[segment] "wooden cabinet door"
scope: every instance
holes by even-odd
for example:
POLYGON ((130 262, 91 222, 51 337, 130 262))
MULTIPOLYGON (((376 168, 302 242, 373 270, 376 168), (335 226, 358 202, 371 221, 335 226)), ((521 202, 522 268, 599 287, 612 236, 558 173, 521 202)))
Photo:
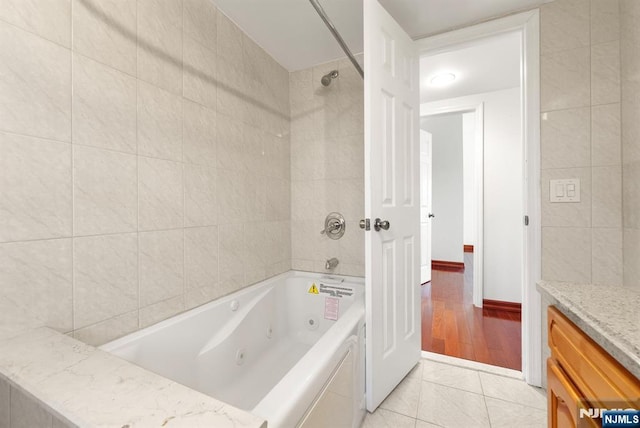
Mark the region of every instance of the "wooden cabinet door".
POLYGON ((548 428, 569 428, 598 427, 597 423, 593 420, 589 418, 580 418, 579 409, 584 407, 580 394, 554 359, 550 358, 547 361, 547 385, 548 407, 548 428))

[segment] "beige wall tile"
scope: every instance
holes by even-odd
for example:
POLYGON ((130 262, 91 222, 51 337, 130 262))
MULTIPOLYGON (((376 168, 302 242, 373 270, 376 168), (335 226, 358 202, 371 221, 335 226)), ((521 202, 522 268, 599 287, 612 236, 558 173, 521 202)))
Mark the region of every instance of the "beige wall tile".
POLYGON ((572 169, 557 169, 543 170, 541 174, 542 221, 542 226, 569 227, 591 227, 592 221, 592 199, 591 168, 574 168, 572 169), (568 179, 575 178, 580 179, 581 185, 581 201, 577 203, 552 203, 549 201, 550 179, 568 179))
POLYGON ((247 35, 244 32, 242 36, 243 58, 243 66, 249 78, 259 81, 259 82, 266 81, 265 70, 267 70, 270 58, 266 52, 255 42, 247 35))
POLYGON ((10 425, 10 386, 7 381, 0 377, 0 427, 4 428, 8 428, 10 425))
POLYGON ((0 21, 0 38, 3 42, 0 46, 0 91, 3 100, 0 104, 0 129, 6 131, 69 142, 71 138, 71 80, 70 51, 60 46, 0 21))
POLYGON ((623 251, 624 257, 624 278, 623 282, 625 286, 634 287, 640 290, 640 229, 625 228, 624 233, 623 251))
POLYGON ((217 163, 217 115, 215 110, 211 110, 200 105, 186 100, 184 100, 183 139, 183 156, 185 162, 216 167, 217 163))
MULTIPOLYGON (((215 225, 211 227, 193 228, 187 228, 184 230, 185 236, 185 269, 186 291, 193 289, 205 287, 214 287, 218 282, 218 266, 219 254, 218 229, 215 225)), ((241 245, 241 239, 237 242, 241 245)))
POLYGON ((77 425, 73 424, 68 421, 63 419, 58 419, 54 414, 53 416, 53 421, 52 428, 77 428, 77 425))
POLYGON ((360 133, 338 138, 334 140, 333 139, 325 141, 325 151, 332 160, 326 163, 326 178, 335 179, 339 179, 364 178, 364 136, 361 128, 360 133), (340 153, 340 156, 331 156, 336 153, 340 153))
POLYGON ((246 171, 251 174, 259 176, 265 176, 266 168, 264 156, 264 138, 265 133, 262 129, 252 126, 244 125, 244 139, 243 144, 244 150, 243 157, 243 161, 246 171))
POLYGON ((620 37, 620 6, 618 0, 591 0, 591 43, 595 44, 618 40, 620 37))
POLYGON ((206 0, 183 0, 184 10, 184 35, 193 39, 215 51, 217 44, 217 9, 213 2, 206 0))
POLYGON ((264 177, 250 173, 249 172, 245 177, 245 188, 243 196, 245 200, 244 209, 245 209, 244 216, 245 221, 256 221, 256 219, 264 219, 266 216, 266 208, 268 185, 264 177))
POLYGON ((309 272, 313 272, 313 262, 312 260, 308 260, 292 259, 292 269, 296 270, 309 272))
POLYGON ((162 301, 152 305, 141 308, 139 316, 140 320, 140 328, 144 328, 169 318, 184 311, 184 298, 182 295, 177 297, 162 301))
POLYGON ((217 84, 216 77, 217 63, 215 47, 206 47, 188 37, 184 41, 184 56, 183 79, 184 83, 183 96, 195 102, 211 108, 216 108, 217 104, 217 84))
POLYGON ((137 55, 138 78, 177 94, 182 94, 183 24, 183 9, 182 0, 167 1, 159 0, 138 0, 137 17, 138 32, 137 55))
MULTIPOLYGON (((242 245, 243 262, 245 273, 252 270, 263 269, 266 262, 266 223, 261 221, 256 222, 250 222, 245 224, 243 230, 242 245)), ((229 245, 229 238, 223 232, 221 242, 226 248, 233 247, 229 245)), ((221 261, 223 255, 226 259, 226 254, 221 254, 221 261)), ((256 282, 254 281, 248 283, 256 282)))
POLYGON ((228 18, 219 10, 217 14, 216 26, 217 34, 216 38, 219 57, 237 69, 241 68, 243 63, 242 46, 242 31, 228 18))
POLYGON ((584 47, 545 55, 541 55, 541 111, 546 111, 589 106, 590 102, 590 48, 584 47))
POLYGON ((138 238, 139 258, 139 295, 140 307, 145 307, 158 302, 182 295, 184 291, 184 234, 182 229, 161 231, 145 232, 140 233, 138 238))
POLYGON ((620 103, 605 105, 591 107, 591 165, 596 166, 620 165, 621 161, 621 138, 620 103))
POLYGON ((182 161, 183 157, 183 111, 182 98, 164 90, 140 81, 138 85, 137 122, 138 154, 144 156, 152 157, 176 161, 182 161))
POLYGON ((295 181, 291 183, 291 220, 296 221, 301 221, 312 218, 316 209, 315 202, 317 202, 314 196, 314 188, 317 182, 313 181, 295 181))
POLYGON ((266 188, 265 193, 266 197, 265 204, 265 211, 266 213, 264 218, 268 221, 286 220, 290 218, 290 209, 291 205, 290 200, 291 194, 290 183, 288 180, 276 178, 267 178, 264 182, 266 188))
POLYGON ((314 88, 312 83, 313 75, 313 70, 310 68, 292 72, 290 74, 289 90, 290 98, 290 112, 292 116, 297 116, 312 108, 313 108, 315 100, 314 93, 314 88))
POLYGON ((136 156, 87 147, 74 146, 74 176, 73 180, 74 190, 74 232, 75 236, 108 233, 131 232, 136 230, 138 225, 137 214, 138 193, 136 171, 136 156))
POLYGON ((263 223, 265 228, 264 235, 264 253, 262 256, 262 260, 267 268, 288 260, 290 259, 290 223, 287 221, 275 221, 263 223))
POLYGON ((216 80, 218 85, 216 94, 217 100, 217 111, 219 115, 223 115, 239 122, 245 122, 249 112, 249 108, 248 104, 251 98, 251 88, 248 86, 249 82, 242 68, 238 69, 232 62, 219 54, 217 63, 216 80))
POLYGON ((590 41, 590 4, 589 0, 564 0, 544 4, 540 9, 540 34, 541 52, 544 54, 566 50, 581 47, 588 46, 590 41))
POLYGON ((622 171, 620 166, 609 166, 607 167, 596 167, 592 168, 592 226, 597 227, 622 228, 622 171))
POLYGON ((541 129, 541 169, 558 168, 587 167, 591 165, 590 107, 555 111, 542 114, 541 129))
POLYGON ((549 280, 580 282, 587 283, 591 281, 591 253, 592 245, 591 229, 587 228, 561 227, 542 227, 542 279, 549 280))
POLYGON ((365 261, 364 256, 364 235, 360 229, 358 223, 355 221, 347 222, 347 228, 344 237, 338 241, 339 247, 339 256, 341 265, 347 264, 360 265, 364 266, 365 261))
POLYGON ((0 133, 0 210, 0 242, 61 237, 71 235, 71 144, 4 133, 0 133))
POLYGON ((185 296, 185 304, 188 309, 196 307, 239 290, 244 287, 244 278, 238 278, 231 278, 223 280, 212 286, 207 286, 195 289, 188 290, 185 296))
POLYGON ((73 143, 136 154, 136 79, 126 74, 79 55, 73 55, 73 143))
POLYGON ((622 285, 623 279, 623 240, 622 229, 618 228, 607 229, 599 228, 592 228, 592 282, 613 285, 622 285))
POLYGON ((32 315, 37 319, 41 319, 50 327, 62 332, 68 332, 73 329, 72 316, 72 246, 71 239, 53 239, 55 240, 34 241, 0 244, 0 280, 3 296, 8 299, 24 313, 32 315))
POLYGON ((218 210, 217 203, 216 172, 215 168, 200 165, 190 164, 185 164, 185 227, 200 226, 209 226, 217 224, 217 218, 218 210))
POLYGON ((623 163, 640 162, 640 122, 637 117, 640 117, 640 82, 623 82, 623 89, 621 111, 622 139, 622 151, 623 163))
POLYGON ((219 169, 230 170, 240 172, 247 171, 248 169, 244 162, 245 150, 244 144, 245 134, 245 128, 242 123, 227 116, 220 115, 218 118, 217 135, 217 164, 219 169))
POLYGON ((358 221, 364 217, 364 194, 363 190, 364 184, 362 179, 356 179, 346 179, 337 181, 338 197, 338 204, 337 211, 343 214, 343 215, 347 221, 358 221))
POLYGON ((70 0, 50 0, 45 2, 37 0, 4 0, 0 6, 0 18, 23 29, 34 33, 49 40, 69 48, 71 47, 71 9, 70 0))
POLYGON ((30 396, 28 396, 21 391, 14 387, 11 387, 10 394, 10 428, 27 428, 42 427, 44 428, 52 426, 52 415, 30 396))
POLYGON ((95 346, 99 346, 133 332, 137 330, 139 326, 138 321, 138 310, 123 314, 87 327, 82 328, 74 331, 74 338, 90 345, 95 346))
POLYGON ((623 165, 623 220, 625 228, 629 228, 640 229, 640 162, 635 162, 633 163, 623 165))
POLYGON ((291 181, 306 180, 322 180, 326 178, 326 170, 325 166, 327 157, 325 142, 321 140, 317 141, 303 140, 292 139, 291 144, 291 181))
POLYGON ((267 176, 285 179, 290 182, 290 141, 289 142, 288 132, 280 136, 267 134, 267 139, 265 149, 265 162, 267 166, 265 174, 267 176))
POLYGON ((230 170, 218 169, 217 184, 218 194, 218 224, 237 223, 243 223, 247 217, 248 202, 254 203, 257 201, 249 201, 250 196, 246 190, 247 177, 245 173, 230 170))
POLYGON ((102 63, 134 76, 136 75, 136 0, 73 0, 72 8, 73 30, 73 50, 102 63))
POLYGON ((74 325, 75 329, 86 327, 138 309, 138 262, 137 237, 135 233, 127 234, 74 238, 73 260, 74 280, 74 325))
POLYGON ((183 227, 184 223, 183 171, 183 164, 163 160, 139 157, 138 162, 139 183, 138 192, 139 220, 139 230, 148 230, 167 229, 183 227))
POLYGON ((243 271, 245 266, 244 261, 244 226, 241 224, 227 224, 219 229, 219 275, 220 281, 238 278, 243 278, 243 271))
POLYGON ((594 105, 614 103, 620 102, 620 46, 619 41, 605 43, 591 46, 591 103, 594 105))

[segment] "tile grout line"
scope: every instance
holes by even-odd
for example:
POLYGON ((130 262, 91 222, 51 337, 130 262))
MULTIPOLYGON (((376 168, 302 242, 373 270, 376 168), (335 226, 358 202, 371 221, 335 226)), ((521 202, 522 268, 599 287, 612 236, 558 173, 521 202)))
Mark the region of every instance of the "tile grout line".
POLYGON ((75 165, 74 161, 75 155, 75 149, 73 145, 74 135, 73 131, 74 117, 73 99, 74 91, 74 65, 73 38, 74 34, 73 11, 73 2, 70 2, 70 67, 70 128, 70 135, 71 171, 71 237, 69 238, 71 242, 71 316, 72 325, 71 326, 71 335, 75 338, 76 324, 75 296, 76 290, 75 255, 75 165))
POLYGON ((485 409, 487 415, 487 419, 490 427, 492 426, 491 421, 490 413, 489 412, 486 398, 487 398, 484 391, 484 387, 482 382, 482 378, 481 378, 479 373, 477 371, 476 373, 480 382, 480 384, 482 392, 483 401, 485 409))
POLYGON ((138 136, 139 131, 138 126, 138 113, 140 100, 139 93, 139 80, 138 76, 139 52, 139 31, 138 27, 139 13, 139 2, 136 0, 135 15, 136 52, 136 73, 135 80, 136 84, 135 93, 136 98, 135 119, 135 134, 136 168, 136 220, 137 270, 137 329, 141 329, 141 319, 140 315, 141 303, 141 286, 140 247, 140 178, 138 136))

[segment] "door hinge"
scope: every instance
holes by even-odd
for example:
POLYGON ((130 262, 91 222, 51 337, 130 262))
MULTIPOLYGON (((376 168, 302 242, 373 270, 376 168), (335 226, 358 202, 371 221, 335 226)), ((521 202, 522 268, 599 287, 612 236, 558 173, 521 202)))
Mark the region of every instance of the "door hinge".
POLYGON ((529 217, 530 216, 526 215, 524 217, 524 225, 527 226, 529 225, 529 217))

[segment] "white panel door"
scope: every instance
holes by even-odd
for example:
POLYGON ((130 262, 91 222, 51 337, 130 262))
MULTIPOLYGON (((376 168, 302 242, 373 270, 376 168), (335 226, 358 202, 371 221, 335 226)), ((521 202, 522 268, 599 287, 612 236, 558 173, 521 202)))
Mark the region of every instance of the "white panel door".
POLYGON ((420 281, 422 284, 431 281, 431 265, 432 261, 431 250, 432 210, 432 134, 424 130, 420 130, 420 200, 421 206, 420 210, 421 254, 421 277, 420 281))
POLYGON ((366 346, 366 367, 367 409, 373 412, 419 360, 421 353, 420 294, 420 266, 419 129, 418 119, 419 109, 418 62, 417 51, 411 39, 376 0, 364 0, 365 118, 365 215, 371 220, 371 230, 365 232, 367 333, 366 346), (375 231, 375 219, 389 222, 389 228, 375 231))

